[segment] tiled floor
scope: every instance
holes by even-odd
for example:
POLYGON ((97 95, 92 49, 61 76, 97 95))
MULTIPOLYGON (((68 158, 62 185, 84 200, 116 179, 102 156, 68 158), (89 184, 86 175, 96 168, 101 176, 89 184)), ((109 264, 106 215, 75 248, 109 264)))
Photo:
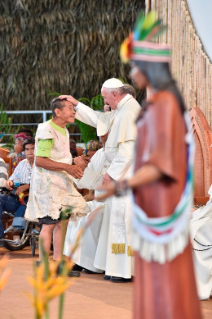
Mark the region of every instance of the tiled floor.
MULTIPOLYGON (((103 280, 103 275, 90 275, 82 273, 81 277, 76 279, 72 286, 68 290, 65 297, 64 319, 128 319, 132 318, 132 313, 131 309, 132 301, 132 283, 120 284, 116 284, 103 280)), ((0 318, 9 319, 34 319, 34 315, 33 310, 28 300, 25 295, 25 291, 30 291, 30 287, 25 277, 32 275, 32 268, 33 260, 37 260, 37 257, 32 257, 28 246, 24 250, 17 252, 11 252, 10 255, 9 266, 12 270, 11 276, 6 286, 0 296, 0 318)), ((212 298, 208 301, 201 301, 201 305, 204 319, 212 319, 212 298)), ((58 300, 54 300, 51 304, 51 319, 57 319, 58 300)), ((8 252, 6 249, 0 248, 0 252, 3 253, 8 252)))

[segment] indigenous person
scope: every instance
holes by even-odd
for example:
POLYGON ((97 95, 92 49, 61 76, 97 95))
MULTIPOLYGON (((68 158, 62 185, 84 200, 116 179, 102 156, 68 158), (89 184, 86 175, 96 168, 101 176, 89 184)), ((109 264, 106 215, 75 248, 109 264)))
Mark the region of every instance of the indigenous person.
POLYGON ((201 318, 200 306, 198 302, 189 236, 188 222, 193 198, 192 178, 194 155, 194 149, 192 133, 189 127, 190 122, 183 101, 169 70, 170 50, 169 45, 149 42, 161 29, 161 21, 156 21, 156 12, 150 12, 147 18, 140 16, 134 31, 124 43, 121 48, 121 57, 126 61, 131 58, 131 69, 130 76, 139 90, 149 86, 153 94, 147 101, 137 120, 138 131, 135 164, 135 172, 132 178, 112 183, 103 188, 107 193, 98 199, 104 198, 110 194, 124 195, 129 187, 133 189, 134 197, 133 204, 134 208, 133 217, 133 246, 135 253, 134 314, 134 318, 156 319, 161 318, 166 319, 180 319, 201 318))
POLYGON ((19 163, 14 172, 6 182, 5 186, 7 189, 12 191, 14 186, 14 180, 18 174, 20 178, 20 186, 16 190, 13 196, 9 195, 0 195, 0 238, 4 238, 4 230, 2 221, 2 217, 3 211, 15 212, 15 217, 24 217, 26 206, 24 203, 23 205, 21 200, 22 196, 22 193, 29 191, 32 170, 34 159, 34 149, 35 143, 34 138, 30 138, 25 140, 23 146, 26 158, 19 163), (21 198, 18 197, 21 195, 21 198))
MULTIPOLYGON (((105 145, 105 156, 109 163, 109 167, 102 180, 102 184, 106 185, 115 180, 129 176, 133 158, 133 151, 137 132, 135 124, 135 120, 140 110, 140 106, 137 102, 131 95, 122 92, 123 83, 117 79, 113 78, 103 82, 101 93, 104 99, 104 104, 109 104, 112 110, 111 112, 98 112, 79 102, 71 96, 62 96, 59 98, 66 98, 75 106, 76 112, 76 118, 81 121, 97 128, 97 136, 105 135, 109 131, 108 138, 105 145)), ((115 197, 111 198, 106 206, 108 211, 104 215, 105 217, 104 224, 108 226, 109 232, 105 234, 103 250, 107 258, 102 259, 97 257, 99 264, 95 263, 95 267, 101 269, 105 269, 105 279, 110 279, 114 282, 123 282, 130 281, 133 272, 132 265, 132 252, 129 231, 130 226, 129 219, 131 212, 129 195, 118 199, 115 197)))
MULTIPOLYGON (((87 215, 82 217, 77 217, 69 222, 66 235, 64 249, 64 255, 69 256, 70 254, 70 248, 71 244, 74 245, 76 238, 76 236, 80 228, 84 227, 88 219, 94 210, 98 207, 102 207, 84 234, 81 241, 81 245, 71 259, 77 264, 73 268, 73 270, 82 270, 87 273, 101 273, 104 271, 94 267, 94 261, 99 240, 99 236, 102 225, 102 219, 103 219, 105 203, 93 200, 86 202, 91 212, 87 215)), ((105 152, 104 148, 108 133, 105 135, 100 137, 100 142, 94 141, 89 141, 86 146, 86 150, 89 152, 95 152, 90 149, 98 149, 92 157, 86 169, 85 169, 83 177, 80 179, 74 179, 75 184, 79 188, 83 188, 85 187, 91 190, 96 189, 102 182, 103 177, 109 165, 105 156, 105 152), (99 147, 103 145, 103 148, 99 148, 99 147)), ((104 254, 106 252, 101 252, 104 254)))
POLYGON ((210 197, 209 201, 205 205, 194 211, 193 211, 191 220, 190 221, 190 227, 193 250, 194 263, 196 275, 196 279, 199 299, 204 300, 208 300, 212 292, 212 231, 211 233, 212 225, 212 185, 209 189, 208 193, 210 197))
POLYGON ((15 136, 15 140, 14 153, 12 153, 8 156, 12 157, 12 170, 15 171, 13 170, 17 167, 18 163, 24 159, 25 159, 25 153, 23 147, 24 140, 33 137, 33 134, 31 130, 27 129, 20 129, 15 136))
MULTIPOLYGON (((36 147, 35 152, 35 163, 33 171, 30 191, 26 214, 26 218, 32 220, 37 220, 42 224, 42 228, 39 239, 43 241, 44 250, 49 254, 52 235, 53 233, 53 260, 60 260, 62 252, 62 232, 61 211, 70 206, 74 207, 72 214, 85 214, 84 208, 86 203, 83 198, 76 190, 73 183, 73 177, 80 178, 83 176, 83 170, 87 164, 81 157, 73 159, 70 152, 69 135, 66 125, 74 122, 75 112, 72 104, 65 99, 56 98, 52 102, 51 108, 52 108, 53 119, 39 125, 36 133, 35 142, 36 147), (78 165, 73 165, 77 163, 78 165)), ((41 249, 39 255, 41 261, 41 249)), ((69 217, 67 214, 67 223, 69 217)))

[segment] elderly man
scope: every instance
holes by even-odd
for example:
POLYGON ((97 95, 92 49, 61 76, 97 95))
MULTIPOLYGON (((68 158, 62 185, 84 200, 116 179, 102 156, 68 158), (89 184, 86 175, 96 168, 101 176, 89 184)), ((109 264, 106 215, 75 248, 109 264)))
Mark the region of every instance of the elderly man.
MULTIPOLYGON (((123 85, 120 80, 113 78, 104 82, 101 92, 105 103, 111 107, 112 111, 103 113, 96 111, 81 103, 71 96, 62 95, 60 99, 67 98, 75 107, 77 119, 85 123, 97 128, 97 136, 105 135, 109 130, 108 138, 105 147, 105 156, 109 163, 109 167, 103 178, 102 184, 107 184, 115 180, 129 176, 133 158, 133 151, 137 132, 135 124, 135 121, 140 110, 140 106, 132 96, 123 92, 123 85)), ((126 282, 131 280, 132 270, 131 260, 132 252, 130 240, 130 219, 131 209, 129 195, 121 198, 117 198, 113 197, 107 205, 107 211, 104 218, 108 220, 103 221, 106 229, 108 224, 109 232, 105 233, 101 241, 101 235, 100 239, 102 250, 105 254, 98 257, 98 251, 96 256, 95 267, 100 269, 104 269, 106 274, 105 279, 109 279, 114 282, 126 282)))
MULTIPOLYGON (((73 177, 80 178, 83 176, 83 170, 78 166, 73 164, 79 164, 82 168, 84 162, 79 158, 73 158, 70 152, 69 135, 66 125, 74 122, 75 112, 71 102, 64 99, 55 98, 52 102, 52 110, 53 116, 52 120, 40 124, 36 133, 35 141, 36 145, 35 154, 35 165, 33 171, 29 199, 26 212, 26 218, 32 220, 38 220, 42 225, 42 229, 40 235, 40 241, 43 240, 44 250, 49 254, 52 235, 53 233, 53 260, 60 260, 62 253, 62 238, 61 215, 62 210, 70 206, 75 207, 71 214, 76 214, 87 213, 84 209, 86 203, 82 196, 76 190, 73 183, 73 177)), ((40 251, 40 259, 41 261, 41 249, 40 251)))

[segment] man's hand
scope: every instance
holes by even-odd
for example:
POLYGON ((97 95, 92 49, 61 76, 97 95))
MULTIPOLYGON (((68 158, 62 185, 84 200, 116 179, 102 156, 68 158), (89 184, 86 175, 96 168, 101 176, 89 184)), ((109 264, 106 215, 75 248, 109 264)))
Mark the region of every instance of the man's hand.
POLYGON ((94 193, 92 192, 93 193, 88 193, 88 194, 84 196, 85 201, 90 201, 94 200, 94 193))
POLYGON ((111 109, 110 105, 106 104, 105 106, 104 104, 104 112, 108 112, 112 110, 111 109))
POLYGON ((106 185, 105 186, 110 184, 113 180, 106 172, 104 176, 103 175, 102 185, 106 185))
POLYGON ((75 98, 70 95, 62 95, 58 97, 61 99, 65 99, 70 102, 75 106, 80 102, 75 99, 75 98))
POLYGON ((27 185, 22 185, 18 187, 15 193, 16 195, 20 195, 20 193, 22 193, 28 190, 29 190, 29 184, 25 184, 27 185))
POLYGON ((7 180, 6 183, 6 187, 8 190, 12 190, 13 189, 13 185, 14 185, 13 181, 9 180, 7 180))
POLYGON ((81 156, 75 157, 74 159, 74 163, 78 166, 84 171, 88 164, 90 160, 89 158, 83 155, 81 156))
POLYGON ((71 165, 67 164, 66 168, 66 172, 74 177, 74 178, 79 179, 84 175, 82 174, 84 174, 82 169, 76 165, 71 165))

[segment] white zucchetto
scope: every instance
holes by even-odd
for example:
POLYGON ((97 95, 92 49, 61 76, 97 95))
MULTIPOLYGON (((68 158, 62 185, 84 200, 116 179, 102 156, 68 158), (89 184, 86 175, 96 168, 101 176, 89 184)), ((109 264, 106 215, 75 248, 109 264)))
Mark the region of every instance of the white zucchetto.
POLYGON ((119 88, 125 85, 119 80, 115 78, 112 78, 107 80, 103 83, 102 88, 104 87, 105 88, 119 88))

